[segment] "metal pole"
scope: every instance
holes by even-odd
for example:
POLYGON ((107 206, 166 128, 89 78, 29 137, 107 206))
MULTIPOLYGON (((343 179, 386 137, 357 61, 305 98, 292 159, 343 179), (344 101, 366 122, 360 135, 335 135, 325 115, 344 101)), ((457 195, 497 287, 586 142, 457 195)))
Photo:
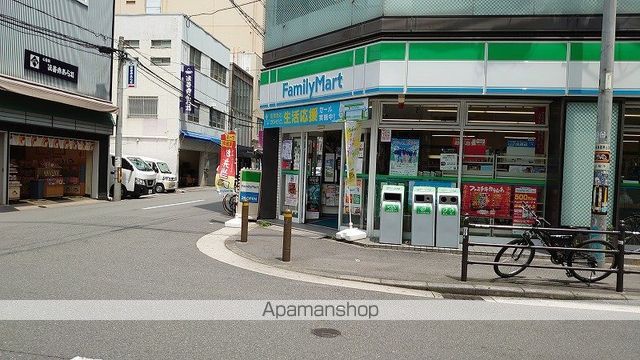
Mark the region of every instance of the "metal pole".
POLYGON ((291 254, 291 240, 292 218, 292 213, 290 209, 285 210, 284 219, 283 245, 282 250, 282 262, 289 262, 291 254))
MULTIPOLYGON (((593 183, 591 228, 595 230, 607 230, 608 196, 608 185, 611 156, 610 142, 613 99, 613 76, 616 21, 616 0, 605 0, 603 9, 601 54, 598 105, 596 145, 594 155, 594 176, 593 183)), ((602 234, 591 234, 591 239, 606 240, 606 236, 602 234)), ((599 264, 604 261, 604 254, 599 254, 602 259, 598 259, 599 264)))
POLYGON ((243 242, 247 242, 248 240, 248 217, 249 205, 248 201, 243 201, 242 203, 241 224, 241 237, 240 241, 243 242))
POLYGON ((624 258, 625 248, 624 241, 626 236, 626 232, 625 225, 624 221, 620 221, 619 227, 618 244, 618 251, 616 255, 617 270, 616 285, 616 292, 624 292, 624 258))
POLYGON ((463 241, 462 243, 463 247, 462 251, 461 270, 461 278, 460 280, 464 282, 467 281, 468 265, 468 258, 469 236, 469 216, 465 216, 463 223, 463 241))
POLYGON ((126 57, 124 53, 124 37, 120 36, 118 40, 118 64, 117 95, 118 109, 116 125, 115 150, 115 177, 113 195, 113 201, 120 201, 122 197, 121 189, 122 185, 122 136, 123 110, 123 75, 124 61, 126 57))

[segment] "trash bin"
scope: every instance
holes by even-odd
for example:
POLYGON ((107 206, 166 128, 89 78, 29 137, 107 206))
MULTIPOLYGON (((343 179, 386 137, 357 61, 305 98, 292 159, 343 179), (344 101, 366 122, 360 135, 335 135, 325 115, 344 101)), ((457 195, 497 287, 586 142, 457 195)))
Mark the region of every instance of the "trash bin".
POLYGON ((404 186, 398 185, 384 185, 382 189, 381 196, 380 223, 380 236, 379 243, 396 244, 402 244, 403 220, 404 208, 403 210, 404 200, 404 186))
POLYGON ((435 244, 439 247, 458 248, 460 228, 460 213, 459 209, 460 203, 460 190, 457 188, 438 188, 437 193, 436 232, 435 244))
POLYGON ((412 197, 413 203, 412 207, 411 232, 411 245, 435 246, 435 209, 434 202, 436 194, 436 190, 434 187, 416 186, 413 188, 412 197))

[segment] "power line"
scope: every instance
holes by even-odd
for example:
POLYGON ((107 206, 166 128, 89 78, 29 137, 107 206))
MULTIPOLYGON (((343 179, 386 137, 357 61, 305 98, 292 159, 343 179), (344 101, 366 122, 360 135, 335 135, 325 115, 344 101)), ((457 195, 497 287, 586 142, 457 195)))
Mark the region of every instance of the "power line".
MULTIPOLYGON (((150 75, 154 76, 154 77, 173 89, 174 90, 180 93, 183 91, 156 73, 138 60, 137 59, 137 64, 150 75)), ((252 127, 253 122, 248 120, 236 117, 226 112, 218 110, 212 107, 215 110, 220 112, 231 119, 239 121, 249 125, 240 125, 246 127, 252 127)), ((207 105, 201 103, 196 99, 195 100, 202 105, 207 105)), ((171 94, 179 98, 181 97, 174 94, 171 94)))
MULTIPOLYGON (((197 16, 210 15, 214 15, 215 13, 227 10, 235 9, 236 5, 234 3, 234 6, 225 8, 218 9, 210 12, 199 13, 197 14, 187 16, 187 19, 191 19, 193 17, 197 16)), ((260 2, 260 0, 254 0, 239 5, 239 6, 243 6, 251 4, 258 2, 260 2)))
POLYGON ((25 35, 32 36, 36 36, 55 44, 89 54, 102 57, 111 58, 111 55, 103 54, 98 52, 98 53, 90 51, 77 47, 65 44, 59 41, 57 41, 47 36, 36 33, 30 32, 26 30, 22 30, 19 28, 13 27, 12 25, 0 22, 0 26, 3 26, 7 28, 25 35))
POLYGON ((88 32, 92 34, 96 37, 100 37, 105 41, 109 40, 113 40, 113 38, 104 34, 98 33, 93 30, 86 28, 74 23, 55 16, 48 13, 18 0, 10 0, 15 3, 19 4, 28 8, 36 11, 66 24, 71 25, 80 29, 88 32))
POLYGON ((257 23, 254 18, 248 15, 235 1, 236 0, 229 0, 231 3, 241 15, 249 25, 252 28, 257 32, 260 37, 264 39, 265 30, 262 27, 262 26, 257 23))
MULTIPOLYGON (((207 97, 212 100, 222 105, 227 105, 201 91, 196 89, 196 91, 207 97)), ((151 63, 152 63, 150 58, 146 56, 135 48, 130 48, 134 51, 151 63)), ((182 79, 178 77, 174 74, 167 70, 161 67, 159 68, 171 76, 180 81, 182 81, 182 79)))

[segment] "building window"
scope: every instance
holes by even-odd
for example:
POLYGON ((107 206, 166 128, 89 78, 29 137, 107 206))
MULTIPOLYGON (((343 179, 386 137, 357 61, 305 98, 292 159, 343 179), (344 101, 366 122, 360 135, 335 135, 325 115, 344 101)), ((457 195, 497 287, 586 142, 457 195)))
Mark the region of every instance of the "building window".
POLYGON ((227 84, 227 69, 222 65, 212 59, 211 62, 211 69, 210 76, 215 80, 223 84, 227 84))
MULTIPOLYGON (((629 222, 629 217, 636 215, 640 212, 640 104, 632 105, 625 106, 622 152, 622 166, 620 190, 620 197, 617 199, 619 208, 619 218, 629 222)), ((640 245, 637 241, 639 237, 634 237, 634 241, 630 245, 636 246, 640 245)), ((635 217, 633 226, 637 226, 635 217)), ((639 231, 635 228, 634 231, 639 231)))
POLYGON ((126 4, 129 5, 133 5, 137 2, 134 0, 126 0, 126 4))
POLYGON ((124 47, 127 48, 139 48, 140 46, 140 41, 138 40, 124 40, 124 47))
POLYGON ((159 66, 169 66, 171 62, 171 61, 170 57, 151 57, 150 60, 152 65, 159 66))
POLYGON ((128 99, 128 117, 151 118, 157 118, 158 110, 158 97, 142 96, 129 96, 128 99))
POLYGON ((186 116, 186 120, 189 121, 197 123, 199 123, 199 114, 200 110, 199 105, 193 104, 192 105, 193 109, 193 113, 189 113, 185 114, 186 116))
POLYGON ((146 0, 146 13, 149 14, 157 14, 161 13, 162 9, 161 8, 161 0, 146 0))
POLYGON ((198 50, 195 48, 191 46, 190 48, 189 63, 194 66, 196 70, 200 70, 201 68, 201 61, 202 53, 198 50))
POLYGON ((224 129, 225 118, 225 114, 219 111, 212 108, 210 110, 210 115, 209 124, 210 126, 215 128, 224 129))
POLYGON ((151 48, 171 48, 171 40, 151 40, 151 48))

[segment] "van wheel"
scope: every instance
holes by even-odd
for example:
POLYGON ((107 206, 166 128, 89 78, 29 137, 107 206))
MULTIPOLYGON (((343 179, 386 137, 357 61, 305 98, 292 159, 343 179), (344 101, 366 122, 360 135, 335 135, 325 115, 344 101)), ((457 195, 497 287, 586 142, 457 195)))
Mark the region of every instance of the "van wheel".
POLYGON ((161 193, 165 191, 164 188, 163 184, 159 183, 158 182, 155 186, 155 192, 157 193, 161 193))
MULTIPOLYGON (((125 186, 123 185, 121 185, 121 199, 122 199, 126 198, 127 194, 127 191, 125 186)), ((114 195, 114 186, 113 184, 110 188, 109 193, 109 195, 112 199, 114 195)))

